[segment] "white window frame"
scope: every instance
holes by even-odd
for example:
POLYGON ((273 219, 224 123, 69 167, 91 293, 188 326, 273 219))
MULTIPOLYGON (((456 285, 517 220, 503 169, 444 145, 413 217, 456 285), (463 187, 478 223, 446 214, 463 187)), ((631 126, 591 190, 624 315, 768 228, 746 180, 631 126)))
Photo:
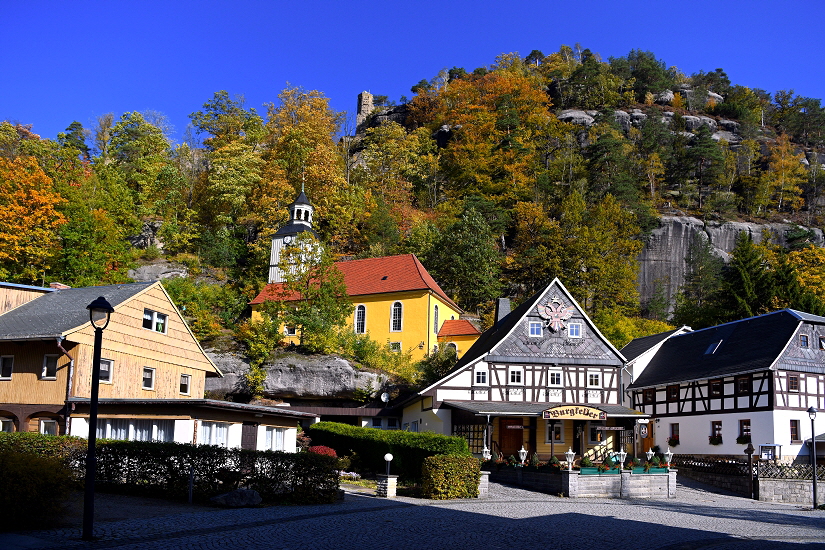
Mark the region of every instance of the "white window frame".
POLYGON ((168 334, 169 315, 152 310, 148 308, 144 308, 142 323, 142 327, 143 329, 162 334, 168 334), (158 330, 158 325, 159 321, 162 322, 162 326, 163 330, 158 330), (150 326, 146 327, 147 315, 149 318, 150 326))
POLYGON ((286 429, 281 427, 273 426, 265 426, 265 446, 264 450, 279 451, 285 451, 285 445, 284 445, 286 429))
POLYGON ((358 304, 355 309, 354 316, 354 323, 353 327, 355 334, 366 334, 366 306, 363 304, 358 304), (360 331, 359 328, 359 312, 360 314, 360 331))
POLYGON ((595 372, 589 371, 591 372, 587 372, 587 388, 602 388, 602 372, 595 372), (596 376, 596 381, 595 385, 592 381, 592 377, 596 376))
POLYGON ((114 361, 110 359, 106 359, 102 358, 100 361, 101 370, 100 368, 99 372, 102 375, 104 371, 103 371, 102 367, 105 362, 108 366, 108 370, 106 371, 109 376, 105 379, 99 376, 99 382, 106 384, 112 384, 113 372, 114 361))
POLYGON ((180 394, 185 395, 190 395, 192 386, 192 376, 189 374, 180 374, 180 381, 179 386, 180 394), (183 391, 184 384, 186 387, 186 391, 183 391))
POLYGON ((156 369, 151 367, 143 367, 141 374, 141 389, 149 391, 154 391, 156 383, 156 369), (148 388, 145 382, 147 372, 151 372, 151 383, 148 388))
POLYGON ((0 380, 11 380, 14 370, 13 364, 14 364, 14 355, 5 355, 0 357, 0 380), (7 376, 3 376, 3 371, 6 370, 6 365, 8 361, 7 376))
POLYGON ((48 418, 39 419, 39 433, 46 435, 59 435, 59 426, 57 420, 48 418), (53 426, 54 432, 55 433, 51 434, 46 430, 46 425, 53 426))
POLYGON ((285 324, 284 329, 284 334, 287 336, 297 336, 297 328, 293 326, 286 326, 285 324))
POLYGON ((229 423, 209 421, 203 421, 200 423, 198 444, 207 445, 214 445, 224 447, 228 447, 228 441, 229 423), (209 441, 204 441, 208 437, 209 441))
POLYGON ((568 338, 575 338, 579 339, 583 337, 583 327, 582 323, 568 323, 568 338))
POLYGON ((473 375, 473 386, 489 386, 489 373, 487 368, 475 368, 473 375), (479 375, 483 375, 483 381, 479 381, 479 375))
POLYGON ((560 369, 548 369, 547 387, 563 387, 563 371, 560 369), (552 381, 553 375, 557 375, 559 380, 557 383, 552 381))
POLYGON ((43 364, 40 379, 43 380, 56 380, 57 378, 58 363, 60 355, 56 354, 45 354, 43 360, 43 364), (54 376, 47 376, 47 364, 49 358, 54 358, 55 362, 54 367, 54 376))
POLYGON ((388 344, 390 351, 400 353, 402 350, 402 343, 400 342, 388 342, 388 344))
POLYGON ((401 301, 396 301, 391 305, 390 320, 390 332, 401 332, 403 329, 403 305, 401 301), (398 311, 397 320, 397 324, 396 321, 396 311, 398 311))
MULTIPOLYGON (((560 443, 564 443, 564 421, 556 421, 554 428, 560 435, 560 439, 552 440, 553 444, 560 443)), ((551 430, 552 423, 548 420, 546 420, 545 439, 545 444, 550 444, 552 435, 551 430)))
POLYGON ((543 337, 543 327, 541 322, 529 321, 528 326, 528 333, 531 338, 539 338, 543 337))
POLYGON ((520 366, 508 366, 508 372, 507 377, 508 385, 515 386, 524 386, 524 367, 520 366), (514 375, 517 375, 518 381, 513 381, 514 375))

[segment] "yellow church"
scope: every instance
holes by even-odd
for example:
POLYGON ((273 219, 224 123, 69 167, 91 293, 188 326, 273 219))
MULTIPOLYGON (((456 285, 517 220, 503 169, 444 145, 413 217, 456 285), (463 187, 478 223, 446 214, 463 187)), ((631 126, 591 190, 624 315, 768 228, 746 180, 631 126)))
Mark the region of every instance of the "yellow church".
MULTIPOLYGON (((348 320, 349 325, 356 334, 368 334, 374 340, 381 343, 387 342, 392 350, 410 352, 414 360, 422 359, 440 343, 455 347, 460 357, 479 336, 456 335, 452 338, 444 338, 444 322, 457 321, 463 312, 443 291, 414 254, 401 255, 335 262, 335 266, 342 272, 348 295, 353 305, 353 310, 348 320)), ((283 249, 292 244, 301 232, 308 231, 318 238, 312 227, 314 208, 302 191, 290 207, 290 222, 276 232, 272 239, 268 284, 251 303, 253 320, 264 302, 282 299, 283 274, 278 266, 283 249)), ((292 327, 284 327, 286 342, 297 343, 298 336, 292 327)))

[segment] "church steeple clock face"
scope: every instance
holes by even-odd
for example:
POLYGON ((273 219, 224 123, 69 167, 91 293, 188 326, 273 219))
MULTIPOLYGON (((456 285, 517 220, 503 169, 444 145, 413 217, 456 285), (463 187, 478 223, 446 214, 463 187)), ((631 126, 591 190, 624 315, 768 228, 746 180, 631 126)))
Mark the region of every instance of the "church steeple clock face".
POLYGON ((286 235, 283 239, 284 244, 286 245, 290 245, 292 244, 294 240, 294 236, 290 235, 286 235))

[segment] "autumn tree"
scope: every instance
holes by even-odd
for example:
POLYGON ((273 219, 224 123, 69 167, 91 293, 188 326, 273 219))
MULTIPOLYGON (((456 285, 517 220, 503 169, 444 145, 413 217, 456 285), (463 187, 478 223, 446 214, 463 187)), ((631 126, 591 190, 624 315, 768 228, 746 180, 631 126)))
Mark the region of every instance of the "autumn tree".
POLYGON ((768 168, 763 174, 766 190, 770 193, 772 200, 778 211, 788 210, 797 211, 801 206, 803 201, 802 194, 802 186, 806 182, 807 174, 803 165, 804 154, 794 154, 794 149, 787 135, 782 134, 777 139, 775 144, 769 146, 770 156, 768 168))
POLYGON ((26 283, 42 283, 45 274, 50 268, 59 246, 58 230, 67 220, 57 209, 64 200, 55 191, 52 182, 32 157, 10 159, 0 158, 0 275, 3 279, 26 283))

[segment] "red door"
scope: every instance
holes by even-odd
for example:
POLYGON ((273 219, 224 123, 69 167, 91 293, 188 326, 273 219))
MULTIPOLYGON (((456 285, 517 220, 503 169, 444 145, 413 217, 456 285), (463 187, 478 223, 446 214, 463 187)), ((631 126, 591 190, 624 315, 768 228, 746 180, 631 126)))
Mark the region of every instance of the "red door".
POLYGON ((502 453, 506 459, 512 455, 518 459, 518 452, 521 448, 524 440, 523 418, 499 418, 499 425, 500 430, 499 439, 502 453))

